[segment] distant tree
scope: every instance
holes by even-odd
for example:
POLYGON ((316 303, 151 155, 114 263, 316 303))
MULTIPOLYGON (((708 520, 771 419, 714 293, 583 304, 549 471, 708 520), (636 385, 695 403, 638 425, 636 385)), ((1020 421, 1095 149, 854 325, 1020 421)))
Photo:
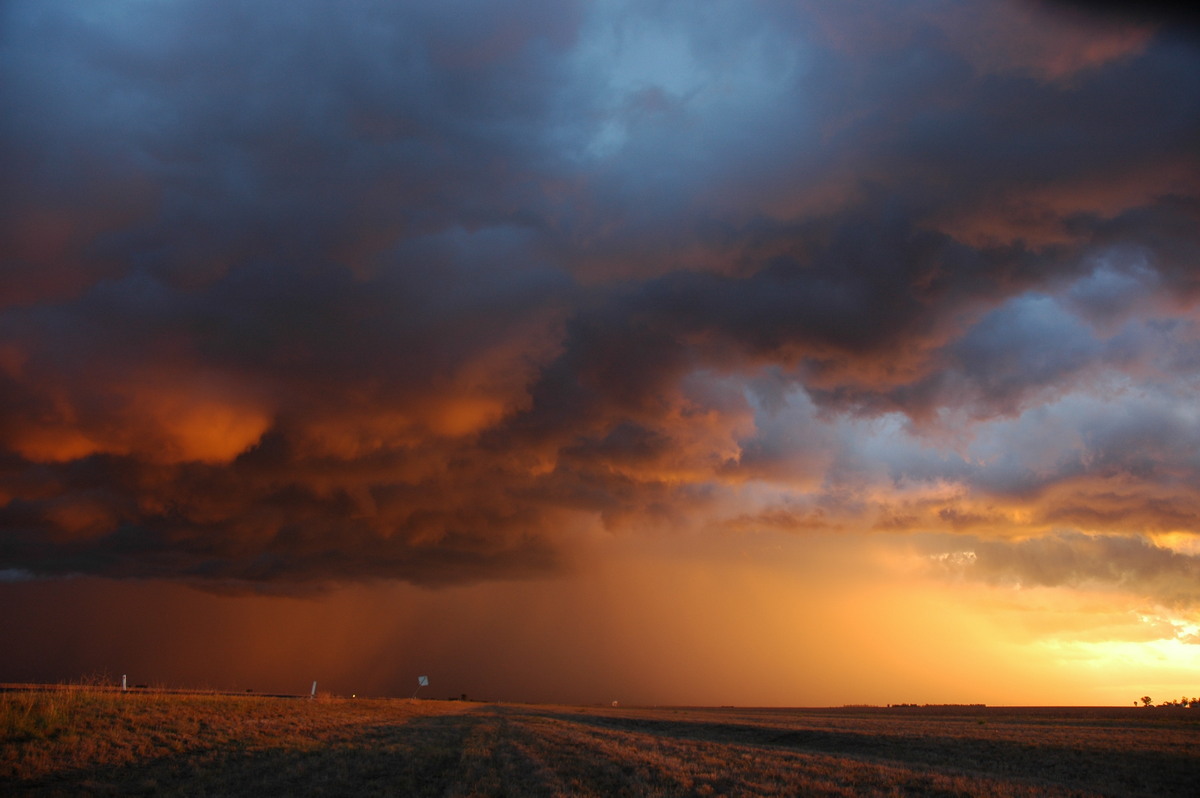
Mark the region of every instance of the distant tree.
POLYGON ((1140 698, 1140 700, 1144 706, 1147 707, 1151 706, 1152 702, 1152 697, 1145 695, 1140 698))

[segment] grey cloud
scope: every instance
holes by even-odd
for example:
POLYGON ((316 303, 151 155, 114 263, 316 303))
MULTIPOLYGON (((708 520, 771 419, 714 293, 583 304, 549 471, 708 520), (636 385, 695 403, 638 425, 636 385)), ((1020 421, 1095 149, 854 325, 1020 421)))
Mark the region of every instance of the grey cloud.
POLYGON ((1097 255, 1097 265, 1091 274, 1075 282, 1064 292, 1064 302, 1072 310, 1102 330, 1110 329, 1128 318, 1147 303, 1161 288, 1160 276, 1138 251, 1126 252, 1118 250, 1097 255))
MULTIPOLYGON (((1132 248, 1157 273, 1172 295, 1187 303, 1195 303, 1200 296, 1200 279, 1194 266, 1200 254, 1200 197, 1193 195, 1166 195, 1150 204, 1130 209, 1111 219, 1081 218, 1075 222, 1082 229, 1088 230, 1099 246, 1132 248)), ((1193 146, 1200 146, 1200 133, 1192 139, 1193 146)))
POLYGON ((961 379, 972 392, 978 392, 986 414, 1016 412, 1028 391, 1069 385, 1078 372, 1097 361, 1101 346, 1084 326, 1062 312, 1061 308, 1049 297, 1027 295, 995 310, 947 348, 948 361, 942 374, 942 380, 961 379))
MULTIPOLYGON (((903 449, 884 453, 896 476, 929 481, 943 479, 961 481, 985 495, 1030 499, 1055 488, 1079 483, 1084 504, 1088 493, 1115 489, 1119 483, 1126 487, 1113 495, 1125 495, 1127 503, 1122 511, 1133 517, 1146 502, 1185 501, 1191 491, 1174 491, 1200 478, 1200 459, 1196 455, 1200 426, 1189 414, 1189 395, 1144 391, 1123 397, 1123 401, 1090 398, 1084 393, 1029 410, 1024 414, 980 428, 969 445, 958 453, 918 453, 903 449), (1154 499, 1155 485, 1175 497, 1154 499)), ((1196 528, 1195 503, 1191 515, 1173 520, 1184 528, 1196 528)))
POLYGON ((1062 587, 1094 586, 1124 590, 1171 606, 1194 607, 1200 602, 1200 558, 1160 547, 1143 538, 1134 536, 1096 535, 1064 532, 1059 534, 1019 541, 976 540, 972 544, 975 557, 968 560, 945 560, 946 565, 966 575, 990 582, 1015 582, 1027 586, 1062 587))

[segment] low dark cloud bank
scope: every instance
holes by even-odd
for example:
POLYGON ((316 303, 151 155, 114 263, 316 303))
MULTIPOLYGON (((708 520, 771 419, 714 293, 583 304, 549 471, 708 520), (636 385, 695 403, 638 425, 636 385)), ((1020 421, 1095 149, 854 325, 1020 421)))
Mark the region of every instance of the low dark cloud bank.
POLYGON ((1023 501, 1035 519, 1115 533, 1196 532, 1194 412, 1200 249, 1200 50, 1187 35, 1195 18, 1152 4, 1136 12, 1112 3, 755 4, 697 9, 689 4, 304 2, 5 3, 0 30, 0 569, 16 574, 178 578, 216 587, 300 585, 377 577, 436 583, 547 573, 568 566, 574 534, 589 528, 683 523, 698 513, 778 519, 904 502, 883 492, 919 482, 961 484, 964 506, 904 510, 893 526, 917 528, 929 518, 1001 518, 975 505, 1023 501), (735 507, 738 488, 757 479, 792 497, 775 509, 735 507))

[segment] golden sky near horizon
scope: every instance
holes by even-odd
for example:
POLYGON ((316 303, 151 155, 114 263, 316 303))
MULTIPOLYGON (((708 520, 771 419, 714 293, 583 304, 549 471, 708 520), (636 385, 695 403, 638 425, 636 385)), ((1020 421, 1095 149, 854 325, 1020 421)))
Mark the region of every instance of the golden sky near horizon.
POLYGON ((342 587, 316 597, 220 596, 162 582, 110 584, 82 577, 55 588, 42 583, 25 592, 24 611, 6 621, 11 633, 29 642, 20 656, 9 655, 22 677, 70 680, 99 674, 144 683, 303 693, 313 679, 334 694, 407 695, 419 675, 430 675, 431 685, 417 694, 439 698, 462 695, 497 700, 671 705, 822 706, 861 703, 986 703, 990 705, 1125 705, 1148 693, 1158 701, 1190 696, 1200 650, 1179 640, 1174 625, 1188 622, 1171 614, 1149 615, 1109 592, 962 584, 935 573, 908 547, 884 540, 824 539, 799 545, 794 541, 681 557, 669 546, 600 545, 591 568, 573 575, 427 589, 395 582, 342 587), (59 639, 44 633, 45 623, 56 626, 59 639), (158 645, 146 644, 151 628, 158 645))
POLYGON ((98 7, 16 0, 0 10, 0 395, 0 638, 0 681, 55 680, 105 673, 139 682, 304 692, 313 679, 337 693, 407 695, 424 673, 432 696, 657 704, 832 705, 847 703, 1127 704, 1200 692, 1200 27, 1195 16, 1160 5, 1038 0, 659 3, 532 0, 337 4, 121 0, 98 7))

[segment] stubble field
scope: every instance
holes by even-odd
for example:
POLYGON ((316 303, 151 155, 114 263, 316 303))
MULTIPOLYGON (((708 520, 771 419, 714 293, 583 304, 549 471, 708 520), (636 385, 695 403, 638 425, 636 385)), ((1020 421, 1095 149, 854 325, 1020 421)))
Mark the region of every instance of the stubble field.
POLYGON ((1194 710, 1065 708, 727 709, 573 707, 374 699, 298 699, 77 689, 0 693, 0 795, 352 795, 489 796, 898 795, 948 796, 1109 795, 1192 796, 1200 783, 1200 712, 1194 710))

